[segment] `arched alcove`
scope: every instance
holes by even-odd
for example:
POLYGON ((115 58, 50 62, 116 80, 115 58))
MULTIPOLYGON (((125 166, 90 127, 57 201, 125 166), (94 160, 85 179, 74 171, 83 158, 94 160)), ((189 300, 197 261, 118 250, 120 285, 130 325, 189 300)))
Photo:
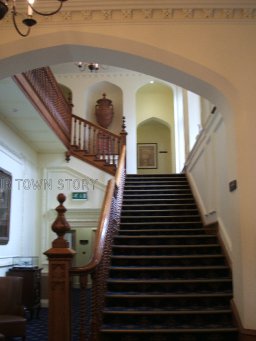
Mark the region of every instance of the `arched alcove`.
POLYGON ((138 174, 167 174, 172 172, 172 160, 171 135, 171 130, 165 122, 153 117, 143 122, 137 127, 138 157, 138 174), (139 161, 140 158, 144 156, 140 152, 140 147, 141 147, 149 145, 153 145, 155 156, 154 154, 155 160, 154 164, 151 168, 143 167, 139 161))
POLYGON ((111 131, 117 134, 119 134, 121 130, 123 111, 123 99, 122 90, 117 86, 109 82, 105 81, 99 81, 92 84, 87 88, 85 90, 85 96, 84 100, 85 106, 85 118, 90 121, 98 124, 96 120, 95 113, 95 105, 97 104, 97 100, 101 99, 104 93, 106 96, 106 98, 110 99, 112 102, 114 113, 112 121, 108 128, 111 131))
MULTIPOLYGON (((155 170, 156 173, 170 173, 175 171, 175 158, 174 119, 174 101, 172 89, 168 86, 159 82, 154 82, 143 86, 137 91, 136 96, 137 143, 157 143, 157 167, 155 170)), ((139 169, 137 173, 152 173, 153 170, 146 170, 139 169)))

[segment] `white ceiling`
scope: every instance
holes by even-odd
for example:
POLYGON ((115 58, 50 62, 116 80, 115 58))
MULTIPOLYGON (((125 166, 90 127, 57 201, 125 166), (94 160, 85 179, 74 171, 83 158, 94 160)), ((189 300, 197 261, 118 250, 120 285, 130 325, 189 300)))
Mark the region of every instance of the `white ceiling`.
POLYGON ((26 97, 13 81, 12 78, 8 78, 0 81, 0 119, 4 122, 32 147, 35 151, 42 153, 53 153, 66 151, 64 146, 30 103, 26 97))
MULTIPOLYGON (((13 80, 11 77, 0 80, 0 120, 2 120, 35 150, 40 153, 55 153, 64 152, 66 148, 51 129, 46 123, 13 80)), ((74 62, 61 64, 49 66, 55 75, 60 74, 68 74, 81 73, 81 70, 76 66, 74 62)), ((127 74, 130 72, 134 73, 135 72, 107 65, 100 65, 99 71, 96 71, 99 75, 103 73, 112 73, 119 72, 127 74)), ((87 68, 84 72, 90 74, 90 72, 87 68)), ((86 65, 91 61, 85 61, 86 65)), ((157 87, 157 82, 154 86, 157 87)))

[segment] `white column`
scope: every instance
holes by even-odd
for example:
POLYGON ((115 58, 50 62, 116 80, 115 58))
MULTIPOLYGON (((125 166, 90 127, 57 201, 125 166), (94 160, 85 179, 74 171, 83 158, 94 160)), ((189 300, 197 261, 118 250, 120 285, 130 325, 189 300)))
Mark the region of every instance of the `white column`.
POLYGON ((136 116, 136 94, 132 87, 126 87, 123 90, 123 114, 126 119, 126 130, 128 134, 127 137, 127 157, 129 161, 127 164, 127 173, 133 174, 137 173, 137 139, 136 116))

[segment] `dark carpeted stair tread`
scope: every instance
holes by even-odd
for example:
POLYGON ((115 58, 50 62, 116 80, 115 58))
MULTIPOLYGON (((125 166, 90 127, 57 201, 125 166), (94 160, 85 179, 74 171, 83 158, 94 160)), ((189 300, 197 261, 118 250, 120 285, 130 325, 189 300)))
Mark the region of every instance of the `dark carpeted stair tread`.
POLYGON ((185 224, 186 228, 192 227, 190 228, 194 228, 198 226, 202 227, 202 223, 198 221, 185 221, 187 222, 181 221, 153 221, 155 222, 150 221, 144 222, 145 221, 130 222, 124 221, 120 223, 120 228, 123 226, 134 226, 136 229, 136 226, 152 226, 152 225, 157 227, 162 226, 160 227, 166 226, 173 227, 171 226, 178 227, 183 227, 185 224))
POLYGON ((186 236, 188 235, 182 235, 178 234, 167 236, 169 235, 159 235, 155 236, 145 234, 143 235, 135 236, 127 235, 129 236, 123 235, 119 235, 114 237, 114 240, 118 240, 118 239, 122 240, 137 239, 135 240, 142 239, 152 239, 157 240, 162 238, 165 239, 181 239, 183 240, 189 238, 190 240, 197 239, 206 239, 211 241, 212 240, 216 240, 217 237, 213 235, 206 235, 202 234, 196 235, 192 235, 186 236))
POLYGON ((201 267, 208 266, 226 266, 227 264, 225 257, 222 255, 212 255, 206 254, 200 255, 195 255, 173 255, 171 256, 167 255, 158 256, 160 255, 112 255, 111 262, 112 266, 170 266, 175 267, 173 266, 180 267, 197 266, 201 267))
POLYGON ((229 270, 229 267, 224 265, 220 266, 216 265, 218 266, 186 266, 182 267, 176 266, 112 266, 111 265, 110 270, 114 270, 135 271, 147 270, 148 271, 158 271, 169 270, 167 271, 178 270, 182 271, 189 270, 219 270, 217 269, 224 270, 229 270))
MULTIPOLYGON (((169 209, 176 210, 198 210, 195 204, 195 203, 190 202, 186 203, 177 203, 176 201, 173 203, 169 203, 165 204, 160 202, 161 203, 156 203, 153 205, 154 209, 161 208, 159 209, 171 210, 169 209)), ((152 208, 152 203, 143 203, 139 206, 136 204, 127 203, 122 205, 122 212, 125 212, 129 210, 133 210, 136 212, 142 210, 149 210, 149 212, 152 208)))
POLYGON ((125 190, 125 192, 131 190, 135 190, 135 191, 143 189, 150 190, 157 188, 155 189, 162 189, 160 188, 167 189, 176 189, 176 188, 181 190, 185 189, 191 191, 191 190, 188 184, 186 183, 182 184, 180 183, 176 183, 170 182, 164 181, 166 182, 158 182, 160 183, 153 182, 149 182, 141 184, 142 183, 133 183, 135 184, 130 183, 126 183, 125 190))
POLYGON ((161 215, 153 216, 149 215, 141 216, 121 216, 121 220, 123 218, 127 220, 130 219, 136 219, 140 218, 147 219, 157 218, 160 219, 168 217, 173 218, 181 219, 190 218, 192 219, 197 218, 199 221, 200 219, 200 215, 193 215, 189 214, 180 216, 181 215, 177 215, 177 213, 178 212, 173 212, 176 213, 176 214, 171 216, 161 215))
POLYGON ((145 179, 151 179, 149 178, 158 179, 164 178, 173 179, 187 179, 185 174, 179 173, 181 174, 127 174, 126 176, 126 180, 132 179, 133 178, 138 180, 145 179))
POLYGON ((150 209, 150 207, 146 210, 142 208, 144 207, 137 207, 137 209, 128 210, 128 209, 122 211, 122 214, 131 214, 145 213, 149 214, 161 212, 176 213, 182 213, 186 212, 195 213, 199 216, 198 211, 196 208, 186 209, 169 209, 171 208, 165 209, 152 209, 152 204, 150 209))
POLYGON ((166 248, 173 249, 179 249, 198 248, 198 249, 207 247, 208 248, 213 248, 217 247, 220 248, 219 244, 197 244, 189 245, 185 244, 173 245, 166 245, 160 244, 150 245, 144 244, 146 245, 129 245, 123 244, 125 245, 117 244, 119 245, 116 244, 112 246, 115 250, 116 248, 125 249, 136 249, 136 248, 140 249, 144 248, 145 249, 162 249, 166 248))
POLYGON ((131 195, 141 196, 142 195, 149 196, 162 195, 160 196, 171 195, 171 196, 187 195, 192 196, 192 194, 190 190, 185 188, 183 189, 178 188, 174 189, 167 188, 165 187, 161 188, 157 187, 158 188, 142 189, 126 189, 124 192, 124 197, 131 195))
POLYGON ((134 332, 143 334, 162 333, 174 334, 179 333, 184 333, 185 330, 187 334, 188 333, 201 333, 203 334, 211 332, 212 333, 217 333, 221 332, 223 333, 236 332, 239 330, 235 327, 219 327, 221 328, 214 327, 210 328, 206 328, 203 326, 200 328, 189 328, 191 327, 185 328, 170 328, 172 329, 164 328, 159 328, 159 326, 153 329, 151 328, 142 329, 138 328, 140 327, 131 329, 130 326, 127 326, 127 329, 122 326, 121 327, 117 329, 113 329, 113 327, 106 325, 100 330, 103 332, 112 332, 129 333, 129 334, 134 332))
MULTIPOLYGON (((168 228, 162 229, 160 228, 148 229, 144 228, 146 229, 122 229, 119 231, 119 235, 122 236, 130 235, 131 236, 146 235, 144 234, 153 235, 162 235, 160 234, 167 235, 178 235, 176 234, 183 235, 198 235, 203 234, 201 233, 205 231, 201 228, 200 228, 192 229, 194 228, 186 229, 180 229, 168 228)), ((211 234, 215 234, 216 233, 216 229, 209 229, 208 228, 207 233, 211 234)))
POLYGON ((175 256, 171 255, 145 255, 141 256, 135 255, 137 256, 131 255, 112 255, 111 258, 114 259, 167 259, 165 260, 172 259, 180 259, 193 258, 197 259, 206 258, 220 258, 224 259, 226 258, 222 255, 224 254, 210 254, 212 255, 207 254, 203 254, 201 255, 179 255, 175 256))
POLYGON ((153 197, 155 198, 150 198, 150 195, 146 196, 140 195, 138 196, 134 194, 135 195, 128 195, 123 197, 124 203, 125 204, 130 203, 134 203, 139 202, 148 203, 152 200, 156 202, 157 203, 169 204, 176 203, 174 204, 185 203, 195 203, 192 195, 188 195, 184 196, 180 195, 169 195, 161 196, 157 195, 153 197))
POLYGON ((204 279, 151 279, 146 279, 142 278, 138 279, 132 279, 128 278, 124 279, 109 278, 106 283, 117 283, 134 284, 138 284, 138 285, 142 283, 145 284, 147 283, 164 284, 168 283, 173 284, 171 283, 178 284, 184 284, 205 283, 203 284, 212 283, 229 283, 231 282, 231 278, 224 278, 204 279))
POLYGON ((196 292, 196 293, 191 292, 187 293, 167 293, 163 292, 157 293, 148 293, 150 292, 144 293, 133 293, 121 292, 107 291, 106 296, 107 297, 122 299, 120 298, 127 298, 129 301, 131 298, 138 299, 136 298, 140 299, 142 298, 146 299, 159 298, 169 299, 186 298, 193 298, 197 300, 201 299, 202 298, 211 298, 213 297, 214 299, 221 298, 223 299, 227 297, 232 299, 232 292, 227 293, 215 291, 214 293, 200 293, 196 292))
MULTIPOLYGON (((156 192, 155 194, 150 191, 148 192, 150 193, 125 193, 123 197, 124 199, 124 200, 133 198, 132 199, 136 198, 136 200, 141 199, 148 199, 156 197, 160 196, 158 195, 160 194, 156 192)), ((178 200, 183 198, 188 199, 193 198, 191 193, 190 192, 188 193, 179 193, 175 194, 171 193, 161 193, 162 200, 163 199, 173 199, 178 200)))
POLYGON ((214 314, 225 314, 230 313, 233 311, 230 309, 219 309, 213 310, 215 309, 203 310, 204 309, 198 310, 199 309, 193 310, 162 310, 158 308, 151 310, 142 310, 124 309, 126 308, 120 309, 112 309, 108 308, 110 309, 104 309, 103 313, 105 314, 112 315, 118 314, 123 315, 156 315, 154 314, 163 315, 191 315, 200 314, 198 315, 205 314, 209 314, 207 315, 214 314))
POLYGON ((168 246, 168 245, 172 246, 179 245, 191 245, 200 244, 204 245, 213 244, 217 244, 217 237, 209 235, 210 236, 204 235, 174 235, 168 234, 170 235, 136 235, 130 236, 124 235, 120 235, 114 238, 114 245, 120 245, 118 244, 127 245, 163 245, 168 246))
POLYGON ((113 340, 138 341, 145 337, 150 341, 176 341, 190 340, 195 341, 237 341, 238 332, 234 325, 230 302, 232 298, 232 275, 218 239, 216 229, 204 227, 190 187, 185 174, 159 175, 149 175, 126 175, 125 186, 120 226, 120 230, 113 240, 108 279, 106 281, 105 306, 102 317, 103 321, 100 340, 108 341, 113 340))

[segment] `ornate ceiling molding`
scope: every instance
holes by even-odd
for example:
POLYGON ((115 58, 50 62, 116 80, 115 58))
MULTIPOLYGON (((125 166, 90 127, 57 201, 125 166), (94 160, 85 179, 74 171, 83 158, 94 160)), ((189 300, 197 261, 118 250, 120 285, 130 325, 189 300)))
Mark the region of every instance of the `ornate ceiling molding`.
MULTIPOLYGON (((123 5, 115 8, 102 7, 102 9, 86 7, 89 9, 77 10, 73 8, 65 7, 58 15, 51 17, 43 17, 35 16, 38 22, 47 23, 47 25, 55 25, 72 26, 104 24, 143 24, 154 23, 163 24, 175 22, 175 23, 192 22, 201 22, 205 23, 209 22, 224 23, 236 22, 255 23, 256 21, 256 4, 253 6, 248 6, 245 1, 244 6, 225 7, 215 6, 209 7, 209 3, 204 7, 192 7, 186 6, 182 7, 141 7, 125 8, 123 5)), ((12 22, 10 14, 5 20, 1 22, 1 27, 8 27, 12 25, 12 22)))

